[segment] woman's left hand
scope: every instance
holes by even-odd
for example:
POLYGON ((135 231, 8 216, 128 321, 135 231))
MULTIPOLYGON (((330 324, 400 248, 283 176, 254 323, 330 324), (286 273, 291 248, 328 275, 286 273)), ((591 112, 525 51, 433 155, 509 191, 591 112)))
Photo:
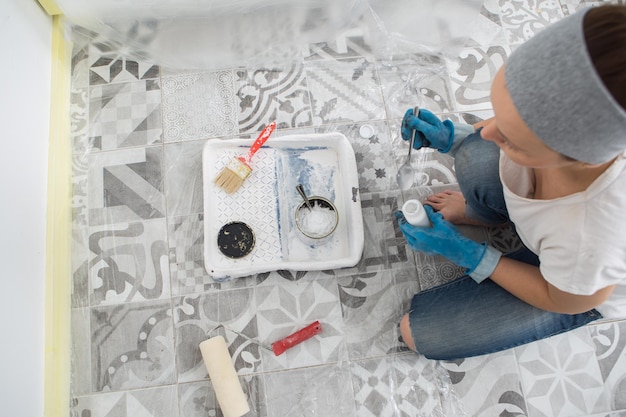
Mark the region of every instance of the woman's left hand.
POLYGON ((396 212, 396 216, 400 228, 411 249, 431 255, 442 255, 454 263, 467 269, 467 273, 479 283, 488 277, 495 267, 501 255, 498 251, 483 244, 478 243, 462 235, 456 227, 445 220, 441 214, 433 210, 428 204, 424 207, 433 227, 417 227, 409 224, 401 211, 396 212), (489 256, 485 256, 488 252, 489 256))

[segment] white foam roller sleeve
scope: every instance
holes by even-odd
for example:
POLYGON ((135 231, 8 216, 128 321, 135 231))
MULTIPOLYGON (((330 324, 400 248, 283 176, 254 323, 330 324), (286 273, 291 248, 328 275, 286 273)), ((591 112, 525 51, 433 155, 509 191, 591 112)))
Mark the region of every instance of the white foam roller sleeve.
POLYGON ((217 336, 204 341, 199 345, 203 359, 215 392, 216 397, 224 417, 240 417, 250 411, 246 398, 240 383, 230 355, 225 340, 222 336, 217 336))

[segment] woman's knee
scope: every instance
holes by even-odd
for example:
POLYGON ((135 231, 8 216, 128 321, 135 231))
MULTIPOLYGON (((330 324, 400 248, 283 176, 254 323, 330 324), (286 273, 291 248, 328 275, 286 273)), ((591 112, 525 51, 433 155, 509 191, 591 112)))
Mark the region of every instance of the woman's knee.
POLYGON ((508 222, 508 216, 499 175, 499 149, 494 143, 483 140, 476 133, 473 137, 469 137, 457 153, 455 160, 455 171, 459 187, 473 216, 482 223, 500 224, 508 222))
POLYGON ((402 338, 404 342, 410 349, 414 351, 416 350, 414 342, 412 337, 411 332, 409 321, 409 315, 405 314, 400 322, 400 330, 402 338))
POLYGON ((479 134, 475 133, 467 138, 457 152, 454 163, 457 177, 469 179, 480 184, 485 180, 489 181, 493 178, 499 178, 499 165, 500 151, 498 147, 495 143, 487 141, 481 138, 479 134))

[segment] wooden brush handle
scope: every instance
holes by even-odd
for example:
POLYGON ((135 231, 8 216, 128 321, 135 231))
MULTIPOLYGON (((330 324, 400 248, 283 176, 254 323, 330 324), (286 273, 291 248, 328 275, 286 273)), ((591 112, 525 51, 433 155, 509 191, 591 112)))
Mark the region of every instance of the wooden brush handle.
POLYGON ((256 153, 269 138, 276 126, 276 122, 274 121, 268 125, 264 128, 250 148, 248 154, 244 158, 246 163, 249 163, 254 154, 256 153))

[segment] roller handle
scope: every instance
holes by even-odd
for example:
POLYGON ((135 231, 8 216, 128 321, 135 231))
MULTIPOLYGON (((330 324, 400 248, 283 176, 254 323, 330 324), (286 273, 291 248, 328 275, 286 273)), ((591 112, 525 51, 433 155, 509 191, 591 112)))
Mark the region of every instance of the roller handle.
POLYGON ((322 328, 319 321, 315 321, 315 322, 300 330, 272 344, 272 349, 275 355, 278 356, 285 352, 288 349, 322 332, 322 328))
POLYGON ((265 127, 259 135, 253 144, 250 148, 247 155, 243 158, 243 162, 248 164, 253 156, 263 145, 267 141, 274 130, 276 126, 276 122, 274 121, 265 127))

